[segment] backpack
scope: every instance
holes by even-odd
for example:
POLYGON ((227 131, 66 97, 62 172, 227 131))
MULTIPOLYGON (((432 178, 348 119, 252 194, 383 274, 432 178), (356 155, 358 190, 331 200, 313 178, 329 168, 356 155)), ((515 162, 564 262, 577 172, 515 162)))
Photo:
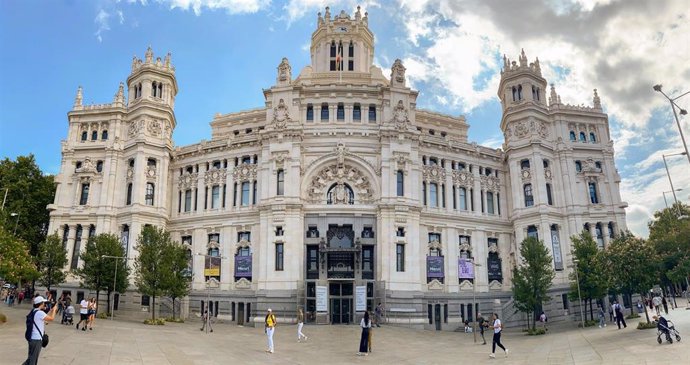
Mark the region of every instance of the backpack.
POLYGON ((26 341, 30 341, 31 339, 34 323, 34 318, 36 311, 35 309, 32 309, 30 313, 26 316, 26 320, 25 337, 26 341))

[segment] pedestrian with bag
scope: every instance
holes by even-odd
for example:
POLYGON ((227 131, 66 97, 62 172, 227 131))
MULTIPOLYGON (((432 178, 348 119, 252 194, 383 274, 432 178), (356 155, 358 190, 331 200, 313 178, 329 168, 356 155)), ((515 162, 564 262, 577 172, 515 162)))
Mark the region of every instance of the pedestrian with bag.
POLYGON ((492 353, 488 356, 491 358, 495 358, 495 350, 497 345, 504 350, 505 356, 508 357, 509 350, 502 344, 500 339, 503 327, 502 323, 498 317, 499 314, 493 313, 493 324, 488 327, 493 328, 494 331, 492 345, 492 353))
POLYGON ((25 337, 28 342, 28 354, 27 359, 22 365, 34 365, 38 364, 38 359, 42 348, 48 346, 48 336, 45 332, 45 326, 46 322, 53 321, 57 309, 56 305, 47 315, 44 311, 47 300, 41 296, 39 296, 33 299, 33 310, 27 315, 25 337))
POLYGON ((600 328, 606 327, 604 310, 603 309, 600 305, 598 308, 599 329, 600 328))
POLYGON ((483 341, 483 345, 486 345, 486 341, 484 335, 484 331, 485 329, 488 325, 487 321, 484 319, 481 313, 477 313, 478 317, 477 320, 480 332, 481 337, 483 341))
POLYGON ((542 311, 540 315, 539 319, 542 324, 543 327, 545 331, 548 331, 547 324, 548 320, 547 316, 546 316, 544 311, 542 311))
POLYGON ((358 356, 367 356, 369 347, 369 333, 372 325, 369 313, 368 311, 365 311, 362 319, 360 323, 360 327, 362 328, 361 338, 360 341, 359 350, 357 353, 358 356))
POLYGON ((275 329, 276 323, 276 318, 271 309, 270 308, 267 310, 267 314, 265 318, 265 332, 267 336, 268 348, 266 352, 270 353, 274 353, 274 348, 273 337, 275 329))
POLYGON ((621 306, 618 302, 614 302, 614 306, 613 306, 616 318, 617 326, 618 324, 618 329, 621 329, 621 323, 623 324, 624 328, 627 328, 627 325, 625 321, 621 306))

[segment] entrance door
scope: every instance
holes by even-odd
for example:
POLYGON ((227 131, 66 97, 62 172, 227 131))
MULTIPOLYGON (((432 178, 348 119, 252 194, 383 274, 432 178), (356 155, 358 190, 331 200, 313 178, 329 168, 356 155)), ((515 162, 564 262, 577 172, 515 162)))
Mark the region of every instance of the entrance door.
POLYGON ((337 283, 330 283, 329 285, 331 324, 349 324, 351 320, 353 297, 353 283, 337 283))
POLYGON ((441 305, 439 304, 435 304, 434 309, 435 315, 434 313, 435 329, 438 331, 442 330, 441 329, 441 317, 442 319, 441 312, 441 305))
POLYGON ((240 302, 238 302, 237 305, 237 324, 239 325, 243 325, 244 323, 244 303, 240 302))

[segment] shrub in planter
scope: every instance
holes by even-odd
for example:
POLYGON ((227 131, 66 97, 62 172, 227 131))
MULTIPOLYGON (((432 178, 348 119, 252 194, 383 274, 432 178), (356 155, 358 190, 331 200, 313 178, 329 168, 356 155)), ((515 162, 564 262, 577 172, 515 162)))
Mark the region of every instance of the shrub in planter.
MULTIPOLYGON (((589 327, 596 326, 598 323, 598 321, 594 320, 586 320, 585 323, 585 327, 589 327)), ((578 327, 581 328, 582 326, 582 322, 578 322, 578 327)))
POLYGON ((638 329, 653 329, 657 328, 657 326, 656 322, 649 322, 651 323, 643 322, 639 322, 637 328, 638 329))
POLYGON ((166 317, 165 320, 166 322, 183 323, 184 323, 184 319, 180 318, 166 317))
POLYGON ((103 312, 99 313, 98 313, 96 317, 99 319, 108 319, 109 317, 109 315, 107 313, 103 312))
POLYGON ((527 332, 528 335, 544 335, 546 332, 544 328, 535 328, 534 330, 530 328, 527 332))
POLYGON ((148 319, 144 320, 144 324, 151 325, 165 325, 165 319, 157 318, 155 319, 148 319))

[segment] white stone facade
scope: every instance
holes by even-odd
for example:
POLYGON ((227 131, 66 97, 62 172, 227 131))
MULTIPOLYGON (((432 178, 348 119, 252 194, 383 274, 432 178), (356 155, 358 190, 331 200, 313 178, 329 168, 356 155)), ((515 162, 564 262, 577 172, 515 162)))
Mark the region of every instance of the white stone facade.
MULTIPOLYGON (((317 285, 328 288, 327 313, 308 314, 309 320, 334 323, 355 321, 356 286, 366 286, 369 310, 379 301, 385 304, 389 320, 417 327, 455 329, 463 318, 473 317, 471 301, 475 292, 481 310, 506 312, 508 323, 518 321, 511 307, 511 269, 518 260, 518 244, 529 234, 537 233, 552 252, 557 273, 548 310, 553 319, 567 314, 561 295, 567 292, 572 237, 587 226, 603 245, 626 225, 608 123, 595 90, 593 107, 564 105, 552 86, 547 104, 547 82, 541 75, 538 60, 528 64, 524 51, 517 62, 505 62, 498 94, 503 108, 501 127, 506 138, 502 149, 485 148, 467 140, 468 123, 462 118, 416 108, 418 92, 406 86, 405 67, 396 59, 387 78, 373 63, 374 45, 366 14, 332 16, 327 8, 312 36, 311 61, 295 79, 287 58, 278 65, 276 84, 264 91, 265 107, 217 116, 211 121, 212 138, 190 146, 174 146, 176 79, 170 56, 154 60, 150 48, 142 61, 135 57, 127 84, 127 102, 121 84, 112 104, 83 106, 81 87, 70 113, 67 139, 62 142, 62 165, 51 215, 50 230, 63 235, 72 268, 79 266, 74 253, 83 250, 88 235, 109 232, 121 235, 129 257, 136 257, 135 240, 145 223, 166 228, 190 250, 193 279, 190 310, 199 312, 202 300, 206 306, 207 279, 216 278, 219 284, 211 290, 214 310, 239 324, 260 317, 267 306, 289 318, 299 305, 315 311, 317 285), (473 257, 478 264, 474 280, 459 279, 459 257, 473 257), (220 270, 213 270, 210 260, 198 254, 219 256, 220 270)), ((140 309, 132 299, 121 307, 140 309)))

